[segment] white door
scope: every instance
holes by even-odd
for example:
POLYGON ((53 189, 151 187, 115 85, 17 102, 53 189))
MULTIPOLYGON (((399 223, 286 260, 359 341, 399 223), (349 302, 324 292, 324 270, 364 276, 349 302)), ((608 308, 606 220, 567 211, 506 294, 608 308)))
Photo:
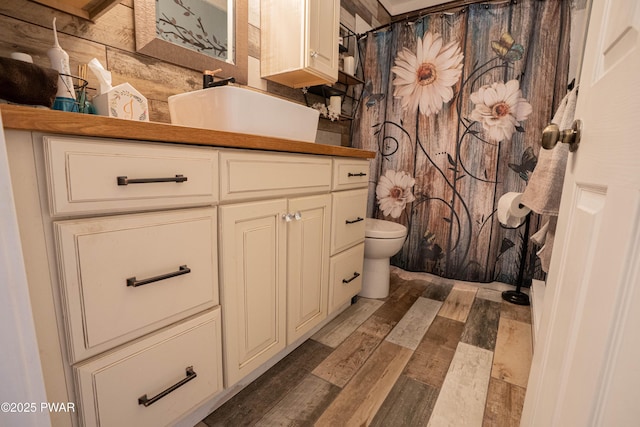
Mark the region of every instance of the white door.
MULTIPOLYGON (((0 402, 47 402, 47 398, 41 366, 40 356, 34 324, 17 218, 9 171, 9 162, 2 119, 0 114, 0 337, 3 348, 12 350, 0 352, 0 376, 2 383, 0 390, 0 402)), ((5 410, 0 411, 0 425, 43 426, 51 426, 51 421, 47 411, 36 411, 28 415, 20 412, 9 412, 5 410)))
POLYGON ((584 126, 580 148, 569 158, 561 206, 555 247, 549 273, 540 329, 540 338, 535 349, 522 418, 521 426, 637 426, 640 421, 640 406, 637 395, 640 384, 640 140, 636 126, 640 116, 640 3, 635 0, 593 0, 579 90, 576 118, 582 119, 584 126))

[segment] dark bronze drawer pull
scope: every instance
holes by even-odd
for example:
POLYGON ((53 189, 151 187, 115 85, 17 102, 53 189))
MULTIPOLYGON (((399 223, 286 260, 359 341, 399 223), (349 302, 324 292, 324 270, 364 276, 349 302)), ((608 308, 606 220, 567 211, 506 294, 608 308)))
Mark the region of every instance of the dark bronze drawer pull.
POLYGON ((364 220, 365 219, 361 217, 357 217, 357 219, 353 220, 345 220, 346 224, 351 224, 359 222, 364 220))
POLYGON ((131 277, 126 280, 127 286, 136 287, 159 281, 178 276, 190 273, 192 270, 185 265, 180 266, 178 271, 145 279, 137 281, 135 277, 131 277))
POLYGON ((347 284, 354 280, 360 276, 360 273, 354 272, 354 276, 349 279, 344 279, 341 281, 345 284, 347 284))
POLYGON ((120 186, 125 186, 130 184, 147 183, 170 182, 174 182, 179 183, 184 182, 188 180, 188 178, 180 174, 181 175, 175 175, 175 177, 163 178, 141 178, 135 179, 131 178, 131 179, 126 176, 117 176, 117 184, 120 186))
POLYGON ((359 177, 366 176, 367 174, 363 172, 357 173, 353 173, 349 172, 348 175, 348 177, 359 177))
POLYGON ((197 374, 193 369, 193 366, 188 366, 186 369, 186 377, 177 383, 173 385, 161 392, 157 395, 149 399, 146 394, 142 396, 138 399, 138 404, 147 407, 164 397, 185 384, 195 378, 196 378, 197 374))

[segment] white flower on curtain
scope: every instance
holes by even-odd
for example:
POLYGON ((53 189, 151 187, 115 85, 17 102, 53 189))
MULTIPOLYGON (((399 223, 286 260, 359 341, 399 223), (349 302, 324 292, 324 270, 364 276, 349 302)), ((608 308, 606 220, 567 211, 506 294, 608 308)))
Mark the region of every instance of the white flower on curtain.
POLYGON ((519 121, 526 120, 532 111, 532 107, 522 95, 518 80, 511 80, 506 83, 502 82, 494 82, 493 84, 480 87, 478 91, 471 94, 470 99, 476 105, 470 115, 470 119, 480 122, 487 133, 488 139, 496 142, 510 139, 513 133, 519 125, 519 121))
POLYGON ((397 77, 393 80, 394 90, 393 97, 401 97, 403 110, 408 110, 414 114, 418 109, 423 114, 427 116, 438 113, 442 109, 442 105, 453 98, 453 87, 461 77, 463 56, 458 41, 453 41, 443 46, 443 41, 440 35, 427 32, 422 39, 417 39, 416 54, 405 48, 398 54, 395 60, 395 66, 390 69, 397 77))
POLYGON ((379 178, 376 190, 376 197, 380 208, 385 216, 390 216, 394 218, 399 218, 407 203, 413 202, 415 199, 411 189, 415 184, 415 179, 405 172, 401 171, 387 170, 384 175, 379 178))

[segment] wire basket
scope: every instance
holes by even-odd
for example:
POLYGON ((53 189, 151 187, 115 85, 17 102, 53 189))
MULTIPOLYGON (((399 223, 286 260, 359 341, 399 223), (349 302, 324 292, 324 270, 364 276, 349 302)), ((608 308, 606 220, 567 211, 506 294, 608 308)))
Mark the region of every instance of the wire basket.
POLYGON ((91 114, 95 113, 92 104, 88 101, 87 92, 88 81, 80 77, 68 74, 60 73, 59 84, 65 85, 68 91, 75 93, 75 99, 72 98, 56 97, 53 107, 54 109, 58 110, 91 114), (73 84, 73 89, 69 86, 73 84))

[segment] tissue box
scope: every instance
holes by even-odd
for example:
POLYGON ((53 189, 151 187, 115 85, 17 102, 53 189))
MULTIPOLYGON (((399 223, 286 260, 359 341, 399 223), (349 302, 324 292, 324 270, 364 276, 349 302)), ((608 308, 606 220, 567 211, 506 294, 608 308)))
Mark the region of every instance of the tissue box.
POLYGON ((140 121, 149 121, 148 106, 148 100, 136 90, 129 83, 124 83, 114 87, 107 92, 94 97, 92 101, 97 113, 104 116, 140 121))

